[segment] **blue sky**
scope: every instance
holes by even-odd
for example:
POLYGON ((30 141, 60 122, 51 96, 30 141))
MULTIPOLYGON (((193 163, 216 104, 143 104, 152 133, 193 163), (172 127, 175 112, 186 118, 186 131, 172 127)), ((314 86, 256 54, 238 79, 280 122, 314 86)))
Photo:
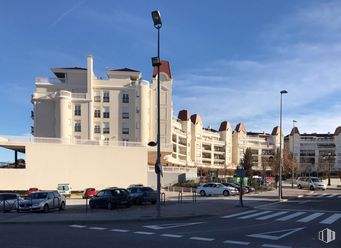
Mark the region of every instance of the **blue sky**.
POLYGON ((200 115, 205 126, 209 125, 217 129, 221 121, 228 120, 234 128, 237 123, 243 122, 248 130, 269 132, 279 123, 279 109, 280 91, 285 88, 290 93, 284 96, 283 124, 286 134, 291 128, 293 119, 298 121, 297 125, 301 132, 333 132, 341 123, 341 1, 292 0, 280 1, 265 0, 251 1, 242 0, 234 1, 200 1, 196 0, 178 1, 119 1, 63 0, 57 1, 31 0, 23 1, 14 0, 0 2, 0 71, 1 75, 0 108, 2 115, 0 123, 0 135, 28 135, 32 124, 30 117, 31 105, 30 100, 34 87, 34 79, 38 76, 53 77, 50 67, 86 66, 86 55, 93 54, 95 71, 98 76, 105 75, 105 68, 128 67, 142 71, 144 79, 150 80, 152 72, 150 58, 156 55, 156 31, 153 26, 150 13, 154 9, 160 9, 163 22, 161 33, 161 57, 170 61, 173 78, 173 88, 174 116, 184 107, 192 114, 196 113, 200 115))

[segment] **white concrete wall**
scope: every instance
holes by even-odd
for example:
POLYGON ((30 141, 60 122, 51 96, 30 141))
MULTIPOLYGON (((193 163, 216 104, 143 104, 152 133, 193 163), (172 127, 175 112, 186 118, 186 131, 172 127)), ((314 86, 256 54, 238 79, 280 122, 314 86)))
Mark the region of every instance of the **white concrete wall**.
POLYGON ((56 189, 58 183, 70 183, 72 190, 82 190, 87 187, 94 187, 97 189, 113 186, 122 187, 128 187, 130 184, 137 183, 147 184, 147 152, 145 147, 120 147, 106 146, 84 145, 71 145, 40 143, 26 143, 26 169, 0 169, 0 190, 26 190, 31 187, 37 187, 41 189, 56 189))

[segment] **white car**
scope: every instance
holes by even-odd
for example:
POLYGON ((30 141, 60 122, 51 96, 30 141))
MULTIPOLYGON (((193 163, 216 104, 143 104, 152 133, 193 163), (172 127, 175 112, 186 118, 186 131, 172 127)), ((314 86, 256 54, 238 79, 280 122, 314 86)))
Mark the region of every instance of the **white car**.
POLYGON ((196 193, 200 194, 200 196, 215 195, 223 195, 225 196, 234 195, 238 194, 238 190, 232 187, 226 186, 220 183, 207 183, 202 185, 201 185, 196 189, 196 193))
POLYGON ((324 190, 328 187, 326 185, 320 178, 316 177, 299 177, 297 180, 297 187, 300 189, 307 188, 311 190, 321 189, 324 190))

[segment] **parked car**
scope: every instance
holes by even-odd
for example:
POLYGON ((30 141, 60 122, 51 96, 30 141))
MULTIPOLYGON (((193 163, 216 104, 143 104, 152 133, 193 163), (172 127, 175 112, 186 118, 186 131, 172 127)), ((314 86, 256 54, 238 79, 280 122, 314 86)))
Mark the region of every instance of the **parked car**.
POLYGON ((37 188, 29 188, 28 192, 27 193, 28 196, 35 192, 38 192, 40 190, 37 188))
POLYGON ((250 192, 255 192, 256 189, 252 186, 245 185, 247 186, 245 186, 249 191, 250 192))
POLYGON ((99 191, 94 197, 90 198, 89 204, 90 208, 106 208, 111 209, 119 207, 121 205, 125 205, 123 206, 129 207, 131 206, 131 202, 130 200, 129 193, 126 189, 120 188, 110 188, 99 191))
POLYGON ((300 189, 307 188, 311 190, 320 189, 324 190, 328 187, 326 185, 320 178, 316 177, 299 177, 296 182, 297 182, 297 187, 300 189))
POLYGON ((92 197, 97 194, 96 189, 94 188, 86 188, 83 192, 82 198, 84 199, 88 199, 92 197))
MULTIPOLYGON (((233 183, 221 183, 226 186, 232 187, 238 190, 239 193, 240 191, 240 185, 233 183)), ((244 185, 242 186, 243 190, 243 194, 248 193, 249 193, 249 189, 245 186, 244 185)))
POLYGON ((71 189, 70 184, 66 183, 64 184, 59 184, 57 185, 57 189, 58 193, 66 197, 71 197, 71 189))
POLYGON ((157 195, 158 195, 157 191, 156 191, 149 187, 144 187, 138 186, 140 187, 131 187, 127 189, 129 193, 130 197, 132 203, 139 204, 139 205, 146 202, 151 202, 149 203, 155 204, 157 200, 157 195))
POLYGON ((238 194, 238 190, 232 187, 223 185, 224 184, 218 183, 208 183, 201 185, 196 189, 196 193, 200 194, 200 196, 213 195, 223 195, 225 196, 234 195, 238 194))
POLYGON ((35 192, 33 193, 24 200, 20 201, 19 207, 19 211, 21 212, 34 211, 39 211, 48 212, 52 209, 56 209, 63 210, 65 209, 66 203, 65 197, 61 195, 56 191, 38 191, 40 192, 35 192))
POLYGON ((0 193, 0 211, 8 212, 12 210, 17 210, 18 208, 19 203, 20 199, 21 199, 19 194, 13 193, 0 193))

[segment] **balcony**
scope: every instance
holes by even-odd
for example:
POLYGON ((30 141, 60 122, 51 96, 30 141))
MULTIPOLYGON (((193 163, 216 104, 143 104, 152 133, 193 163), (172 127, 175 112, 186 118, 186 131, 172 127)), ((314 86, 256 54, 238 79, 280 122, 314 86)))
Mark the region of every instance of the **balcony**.
POLYGON ((63 79, 56 78, 40 77, 36 77, 35 80, 36 84, 56 84, 65 83, 65 78, 63 79))
POLYGON ((31 111, 31 119, 34 120, 34 111, 31 111))

